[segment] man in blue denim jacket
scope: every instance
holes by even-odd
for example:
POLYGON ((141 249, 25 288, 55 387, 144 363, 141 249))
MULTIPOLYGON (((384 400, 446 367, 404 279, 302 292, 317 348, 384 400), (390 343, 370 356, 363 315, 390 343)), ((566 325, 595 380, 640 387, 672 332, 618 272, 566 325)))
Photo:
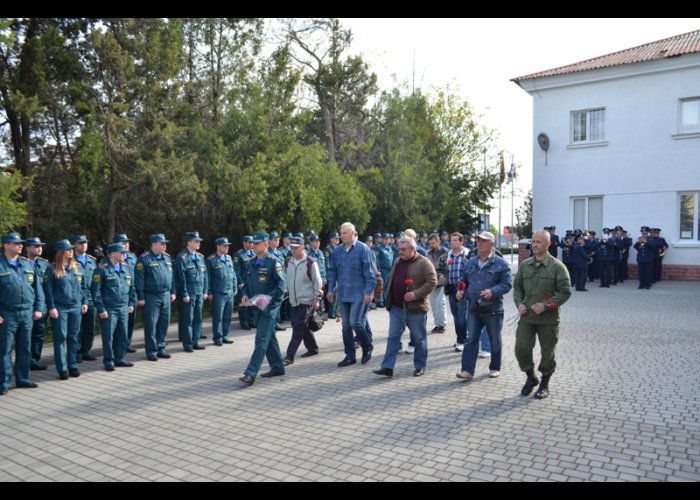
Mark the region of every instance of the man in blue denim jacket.
MULTIPOLYGON (((463 272, 463 280, 466 285, 467 308, 469 312, 467 322, 467 338, 462 356, 462 370, 455 376, 466 381, 473 379, 478 354, 480 333, 485 325, 491 344, 491 357, 489 367, 491 379, 500 376, 502 352, 501 332, 503 321, 503 296, 512 289, 512 278, 509 266, 502 257, 496 256, 494 248, 495 236, 490 231, 482 231, 477 237, 477 246, 478 256, 468 261, 463 272)), ((455 297, 461 301, 465 294, 461 289, 455 297)))

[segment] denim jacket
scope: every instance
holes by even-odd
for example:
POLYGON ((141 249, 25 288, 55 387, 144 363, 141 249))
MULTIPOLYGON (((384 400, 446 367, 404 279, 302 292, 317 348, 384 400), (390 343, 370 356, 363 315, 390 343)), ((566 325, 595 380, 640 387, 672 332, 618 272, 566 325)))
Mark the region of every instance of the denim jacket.
POLYGON ((512 286, 512 279, 510 267, 503 258, 493 253, 483 268, 479 268, 479 256, 468 260, 463 272, 463 281, 467 284, 466 295, 468 302, 470 308, 477 303, 480 297, 479 294, 482 290, 491 289, 492 295, 493 313, 503 313, 503 296, 511 290, 512 286))

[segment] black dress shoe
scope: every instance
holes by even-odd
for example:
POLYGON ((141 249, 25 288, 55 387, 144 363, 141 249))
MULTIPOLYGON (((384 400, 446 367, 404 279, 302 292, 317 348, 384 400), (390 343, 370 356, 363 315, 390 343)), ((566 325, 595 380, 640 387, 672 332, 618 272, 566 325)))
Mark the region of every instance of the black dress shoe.
POLYGON ((303 358, 314 356, 319 354, 319 352, 318 351, 314 352, 310 351, 308 351, 304 353, 299 356, 303 358))
POLYGON ((120 367, 132 367, 134 366, 133 363, 126 361, 121 361, 123 362, 119 362, 115 363, 115 366, 120 367))
POLYGON ((271 370, 271 371, 264 373, 260 375, 263 378, 268 378, 272 377, 281 376, 285 375, 285 374, 284 370, 283 372, 275 371, 271 370))
POLYGON ((416 369, 414 372, 414 377, 418 377, 424 375, 425 373, 425 369, 421 368, 422 369, 416 369))
POLYGON ((223 340, 222 338, 222 343, 225 344, 232 344, 235 342, 232 340, 228 339, 224 338, 223 340))
POLYGON ((111 372, 115 371, 115 369, 114 365, 105 365, 105 370, 109 372, 111 372))
POLYGON ((364 364, 371 360, 372 354, 372 349, 371 347, 368 351, 364 352, 361 358, 361 363, 364 364))
POLYGON ((19 388, 29 388, 29 389, 33 388, 37 388, 38 386, 36 383, 32 382, 27 382, 25 383, 18 383, 16 387, 19 388))
POLYGON ((200 335, 200 339, 205 339, 205 341, 208 337, 204 335, 200 335))
POLYGON ((221 341, 215 341, 214 340, 213 345, 218 346, 223 346, 223 342, 221 341))
POLYGON ((30 366, 30 370, 33 371, 42 371, 47 369, 47 366, 43 364, 35 364, 30 366))
POLYGON ((7 388, 6 387, 2 387, 0 390, 0 396, 5 395, 9 392, 7 388))
POLYGON ((194 347, 193 345, 193 349, 196 350, 204 350, 207 348, 204 346, 195 345, 194 347))
POLYGON ((286 366, 290 365, 294 363, 294 361, 295 360, 286 358, 284 359, 283 360, 283 364, 286 366))
POLYGON ((251 327, 247 326, 243 327, 245 326, 241 326, 241 329, 244 330, 251 330, 251 327))
POLYGON ((80 376, 80 372, 78 368, 69 368, 69 375, 72 377, 76 378, 80 376))
POLYGON ((356 360, 352 360, 348 358, 346 358, 337 364, 338 367, 343 367, 357 363, 356 362, 356 360))
POLYGON ((128 353, 136 353, 137 351, 136 349, 129 347, 127 350, 128 353))
POLYGON ((69 374, 68 371, 60 371, 59 373, 58 371, 59 378, 62 380, 66 380, 69 378, 69 374))
POLYGON ((147 360, 152 361, 158 361, 158 358, 155 356, 147 356, 147 360))
POLYGON ((387 368, 382 368, 374 370, 372 372, 378 375, 382 375, 388 377, 393 377, 393 369, 387 368))
POLYGON ((255 379, 256 378, 245 375, 245 376, 239 378, 239 382, 240 381, 248 385, 248 386, 253 385, 255 379))
POLYGON ((275 331, 285 331, 286 329, 286 327, 281 327, 283 326, 276 325, 275 327, 275 331))
POLYGON ((89 355, 82 354, 82 360, 85 361, 96 361, 97 359, 96 357, 89 355))
POLYGON ((158 352, 157 355, 158 358, 167 359, 171 358, 171 355, 165 352, 158 352))
POLYGON ((191 347, 186 347, 182 350, 184 350, 184 352, 190 353, 194 352, 194 349, 191 347))
POLYGON ((547 387, 542 388, 541 386, 536 392, 534 396, 535 399, 546 399, 549 395, 549 391, 547 387))

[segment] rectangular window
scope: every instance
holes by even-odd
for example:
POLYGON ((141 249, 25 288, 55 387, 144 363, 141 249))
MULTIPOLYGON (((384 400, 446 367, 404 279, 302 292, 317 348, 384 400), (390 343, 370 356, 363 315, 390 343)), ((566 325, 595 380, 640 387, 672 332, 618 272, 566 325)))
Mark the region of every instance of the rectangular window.
POLYGON ((692 98, 680 99, 679 128, 679 133, 691 133, 700 132, 700 98, 696 97, 692 98))
POLYGON ((598 109, 571 111, 571 143, 574 144, 605 141, 605 108, 598 108, 598 109))
POLYGON ((597 235, 602 233, 603 213, 603 198, 598 196, 596 197, 573 198, 573 208, 572 229, 591 230, 596 231, 597 235))
POLYGON ((682 193, 679 198, 680 204, 680 226, 679 239, 687 241, 696 241, 700 240, 700 223, 699 204, 700 193, 697 192, 693 193, 682 193))

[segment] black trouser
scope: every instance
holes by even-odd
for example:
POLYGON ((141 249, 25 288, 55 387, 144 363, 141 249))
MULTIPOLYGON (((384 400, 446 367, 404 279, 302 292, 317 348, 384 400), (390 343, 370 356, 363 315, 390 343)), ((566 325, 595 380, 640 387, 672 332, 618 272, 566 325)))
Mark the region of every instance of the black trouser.
POLYGON ((650 288, 652 284, 653 272, 653 262, 638 262, 639 284, 639 288, 650 288))
POLYGON ((318 352, 319 348, 314 335, 308 327, 308 319, 312 306, 307 304, 300 305, 291 307, 292 335, 290 342, 287 349, 286 359, 293 360, 300 345, 303 342, 306 349, 311 352, 318 352))

